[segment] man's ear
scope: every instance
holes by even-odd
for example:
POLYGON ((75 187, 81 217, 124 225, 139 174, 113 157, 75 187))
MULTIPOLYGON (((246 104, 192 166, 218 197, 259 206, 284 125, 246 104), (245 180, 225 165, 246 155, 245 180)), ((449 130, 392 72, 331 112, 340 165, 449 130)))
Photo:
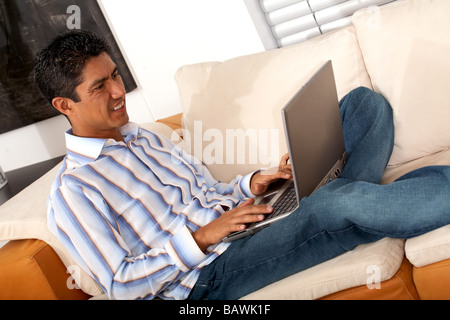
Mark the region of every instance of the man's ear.
POLYGON ((52 105, 61 113, 67 116, 69 116, 73 110, 73 102, 71 99, 62 97, 57 97, 52 100, 52 105))

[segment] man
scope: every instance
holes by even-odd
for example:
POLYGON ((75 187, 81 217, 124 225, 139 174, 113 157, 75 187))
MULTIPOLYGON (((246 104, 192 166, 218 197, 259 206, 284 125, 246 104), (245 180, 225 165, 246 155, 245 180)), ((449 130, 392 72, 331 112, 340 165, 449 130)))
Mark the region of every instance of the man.
POLYGON ((67 156, 51 191, 48 206, 49 227, 59 238, 75 259, 99 284, 111 299, 236 299, 278 280, 341 254, 360 244, 376 241, 386 236, 404 238, 418 235, 450 223, 449 183, 450 172, 447 167, 434 167, 416 171, 388 186, 378 185, 389 159, 393 144, 392 112, 385 98, 365 88, 356 89, 343 99, 340 105, 347 151, 349 159, 341 177, 302 201, 299 209, 288 217, 255 235, 227 244, 220 240, 231 232, 244 229, 247 223, 263 220, 273 208, 254 205, 254 197, 266 190, 270 183, 280 179, 291 179, 291 172, 287 156, 282 158, 278 172, 272 175, 257 172, 237 177, 228 184, 216 182, 206 167, 177 152, 173 144, 162 136, 141 129, 129 121, 126 109, 125 90, 116 66, 111 59, 105 41, 88 32, 72 32, 56 38, 37 55, 35 72, 36 82, 52 105, 70 120, 73 129, 66 133, 67 156))

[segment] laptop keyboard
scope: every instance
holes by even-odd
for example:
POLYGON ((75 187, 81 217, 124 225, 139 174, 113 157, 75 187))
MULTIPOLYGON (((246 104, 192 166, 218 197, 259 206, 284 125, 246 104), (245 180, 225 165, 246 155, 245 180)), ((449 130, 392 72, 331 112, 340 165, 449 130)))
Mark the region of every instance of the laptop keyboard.
POLYGON ((282 196, 273 204, 273 212, 265 218, 269 219, 293 210, 297 208, 298 207, 298 203, 296 195, 295 186, 293 182, 284 192, 282 196))

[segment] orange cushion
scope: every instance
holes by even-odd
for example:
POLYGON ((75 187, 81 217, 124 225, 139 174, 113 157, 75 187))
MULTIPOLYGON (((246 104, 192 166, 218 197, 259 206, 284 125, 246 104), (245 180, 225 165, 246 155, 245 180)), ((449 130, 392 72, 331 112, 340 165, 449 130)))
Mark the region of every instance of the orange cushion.
POLYGON ((8 242, 5 246, 0 249, 0 300, 85 300, 91 298, 79 289, 69 289, 67 283, 71 283, 69 279, 70 275, 66 272, 66 268, 57 255, 49 245, 39 240, 20 240, 8 242))
POLYGON ((435 263, 422 267, 414 267, 413 272, 414 281, 418 292, 421 299, 426 300, 450 300, 450 259, 448 259, 443 261, 435 263))
POLYGON ((391 279, 381 282, 379 289, 369 289, 368 286, 361 286, 341 291, 322 298, 321 300, 418 300, 419 296, 414 285, 412 274, 413 267, 405 257, 398 271, 391 279))

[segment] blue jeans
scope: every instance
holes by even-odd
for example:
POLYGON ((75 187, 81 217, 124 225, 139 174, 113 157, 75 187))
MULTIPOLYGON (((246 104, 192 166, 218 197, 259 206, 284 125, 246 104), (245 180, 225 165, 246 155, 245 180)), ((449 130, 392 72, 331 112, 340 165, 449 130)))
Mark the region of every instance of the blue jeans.
POLYGON ((366 88, 358 88, 347 95, 340 103, 346 147, 349 158, 341 177, 321 188, 309 197, 302 199, 298 210, 286 218, 252 236, 233 242, 229 249, 209 265, 204 268, 189 298, 194 299, 237 299, 274 282, 345 253, 359 245, 374 242, 386 237, 405 239, 423 234, 450 223, 450 166, 428 167, 414 171, 387 185, 379 184, 392 152, 394 137, 392 110, 387 101, 381 96, 366 88))

